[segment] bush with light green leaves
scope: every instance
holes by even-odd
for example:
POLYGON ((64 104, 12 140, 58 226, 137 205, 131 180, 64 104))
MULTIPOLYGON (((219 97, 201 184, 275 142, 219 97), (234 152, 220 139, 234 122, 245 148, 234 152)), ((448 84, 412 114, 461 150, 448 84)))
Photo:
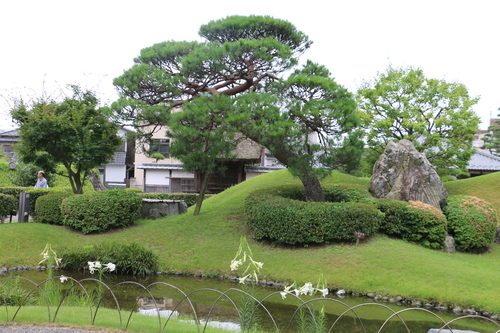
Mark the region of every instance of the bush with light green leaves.
POLYGON ((448 229, 450 233, 454 238, 457 251, 466 252, 479 253, 484 252, 487 248, 494 240, 498 221, 496 212, 489 203, 476 197, 468 196, 449 196, 447 205, 443 210, 448 220, 448 229))

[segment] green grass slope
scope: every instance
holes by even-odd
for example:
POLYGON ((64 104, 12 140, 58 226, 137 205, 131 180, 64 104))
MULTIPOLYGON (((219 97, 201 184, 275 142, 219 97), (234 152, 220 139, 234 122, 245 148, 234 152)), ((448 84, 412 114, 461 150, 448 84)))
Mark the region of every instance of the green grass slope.
MULTIPOLYGON (((317 282, 321 275, 325 278, 330 288, 362 293, 374 292, 383 295, 400 295, 425 301, 434 301, 449 305, 472 306, 500 314, 500 299, 496 294, 498 277, 500 273, 500 253, 498 245, 494 245, 488 254, 476 255, 435 251, 380 235, 361 242, 357 247, 353 244, 332 244, 320 246, 282 248, 253 241, 245 222, 244 209, 244 198, 255 189, 285 184, 300 183, 285 170, 281 170, 253 178, 205 201, 200 214, 193 217, 193 206, 187 214, 156 220, 141 220, 133 227, 100 235, 83 235, 62 227, 33 223, 0 225, 0 264, 36 264, 41 258, 40 253, 48 242, 56 250, 68 247, 81 247, 88 244, 113 241, 142 243, 155 250, 160 256, 162 271, 200 272, 217 275, 231 275, 229 265, 238 248, 240 236, 247 234, 255 259, 264 263, 261 277, 284 282, 317 282)), ((451 194, 462 194, 475 195, 491 202, 498 211, 499 203, 492 200, 499 191, 500 174, 445 183, 451 194), (473 189, 481 185, 483 189, 473 189)), ((369 186, 369 178, 356 178, 335 172, 325 183, 348 184, 365 188, 369 186)))

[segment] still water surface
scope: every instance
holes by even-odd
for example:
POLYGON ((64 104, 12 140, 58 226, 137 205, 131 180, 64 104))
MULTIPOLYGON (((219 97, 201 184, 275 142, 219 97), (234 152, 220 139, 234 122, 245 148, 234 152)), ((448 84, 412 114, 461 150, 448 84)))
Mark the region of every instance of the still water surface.
MULTIPOLYGON (((102 281, 112 289, 121 309, 135 311, 144 314, 157 315, 159 310, 161 315, 192 315, 194 309, 199 319, 211 322, 215 325, 219 324, 228 329, 239 330, 240 321, 237 309, 240 307, 243 295, 241 285, 231 281, 212 278, 203 278, 167 275, 144 277, 125 276, 113 274, 105 274, 102 281)), ((386 302, 375 302, 369 298, 353 296, 340 297, 334 294, 323 300, 316 300, 306 304, 315 311, 324 308, 328 329, 335 323, 333 332, 357 332, 426 333, 431 328, 438 328, 458 317, 450 311, 435 311, 431 314, 425 309, 411 309, 407 306, 386 302), (396 312, 406 310, 401 313, 386 323, 387 319, 396 312)), ((260 325, 267 331, 275 333, 277 326, 281 332, 297 332, 297 308, 305 302, 311 301, 313 297, 301 296, 302 301, 291 295, 283 299, 279 289, 257 285, 252 293, 264 306, 267 311, 260 307, 258 313, 260 325)), ((472 330, 483 333, 498 332, 500 327, 481 319, 461 319, 451 324, 452 329, 472 330)), ((21 276, 38 283, 47 278, 47 273, 38 271, 16 272, 16 276, 21 276)), ((53 276, 64 275, 79 280, 99 277, 86 273, 56 271, 53 276)), ((105 307, 116 308, 116 302, 109 292, 102 303, 105 307)), ((91 289, 97 286, 96 281, 81 282, 87 288, 91 289)))

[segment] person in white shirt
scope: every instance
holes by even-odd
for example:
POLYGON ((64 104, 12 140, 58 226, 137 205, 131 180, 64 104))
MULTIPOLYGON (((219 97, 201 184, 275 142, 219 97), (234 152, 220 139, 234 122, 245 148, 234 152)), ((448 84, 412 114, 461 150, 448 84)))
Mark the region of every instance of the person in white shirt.
POLYGON ((38 175, 38 179, 34 187, 35 189, 42 188, 48 188, 48 183, 45 177, 45 175, 44 171, 39 171, 37 177, 38 175))

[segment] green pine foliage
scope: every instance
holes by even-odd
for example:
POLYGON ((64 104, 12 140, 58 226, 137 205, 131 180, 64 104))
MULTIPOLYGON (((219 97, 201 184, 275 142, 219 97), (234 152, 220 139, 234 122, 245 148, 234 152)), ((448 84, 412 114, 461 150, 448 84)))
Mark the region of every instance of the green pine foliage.
POLYGON ((489 126, 488 129, 489 133, 485 134, 484 138, 483 139, 485 143, 482 148, 487 149, 492 153, 497 156, 500 156, 500 125, 498 121, 499 120, 497 120, 494 125, 489 126))

